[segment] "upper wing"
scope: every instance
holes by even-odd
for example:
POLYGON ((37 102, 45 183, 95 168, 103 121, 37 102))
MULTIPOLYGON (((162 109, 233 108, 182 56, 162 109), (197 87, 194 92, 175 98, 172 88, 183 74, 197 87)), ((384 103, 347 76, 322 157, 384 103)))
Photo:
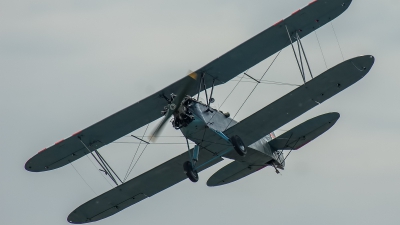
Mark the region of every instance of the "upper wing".
MULTIPOLYGON (((290 44, 285 25, 290 33, 298 31, 301 38, 337 17, 347 9, 352 0, 331 0, 329 1, 314 1, 302 9, 297 11, 290 16, 245 42, 196 71, 197 74, 204 74, 209 75, 221 82, 214 84, 218 85, 228 81, 247 69, 258 63, 290 44)), ((160 111, 167 103, 159 96, 163 94, 167 96, 171 93, 176 93, 185 82, 185 79, 192 79, 187 76, 152 95, 126 108, 66 139, 61 141, 39 153, 33 157, 24 165, 26 170, 36 172, 51 170, 65 165, 89 153, 77 137, 92 151, 109 143, 161 117, 160 111)), ((196 94, 198 83, 193 85, 188 94, 192 95, 196 94)), ((205 79, 206 87, 212 86, 212 79, 205 79)))
MULTIPOLYGON (((213 77, 222 82, 226 82, 249 68, 253 66, 289 45, 290 42, 285 25, 292 36, 296 30, 301 38, 307 35, 335 18, 344 12, 351 4, 352 0, 315 0, 303 8, 295 12, 287 18, 282 20, 223 55, 196 71, 199 75, 204 73, 213 77)), ((207 85, 210 86, 212 81, 208 81, 207 85)))
POLYGON ((245 144, 249 145, 253 143, 287 123, 319 104, 340 92, 353 84, 365 76, 371 68, 374 62, 374 57, 368 55, 354 58, 341 63, 325 72, 277 100, 250 116, 241 121, 224 132, 228 137, 235 134, 240 136, 245 144))
MULTIPOLYGON (((178 183, 187 178, 183 171, 183 163, 189 159, 187 151, 180 155, 160 165, 117 187, 83 204, 76 209, 69 215, 67 220, 71 223, 79 224, 96 221, 110 216, 124 209, 173 185, 178 183)), ((207 151, 202 151, 199 157, 198 165, 199 165, 211 159, 214 155, 207 151)), ((199 172, 223 160, 222 158, 217 158, 199 169, 199 172)))
MULTIPOLYGON (((162 116, 160 112, 167 103, 160 95, 164 94, 168 96, 172 93, 177 93, 181 88, 181 86, 187 83, 187 79, 193 79, 187 76, 172 84, 160 91, 122 110, 67 138, 40 152, 29 160, 25 165, 25 169, 29 171, 36 172, 45 171, 55 169, 65 165, 89 153, 80 140, 92 151, 110 143, 123 136, 161 117, 162 116)), ((194 95, 195 91, 192 87, 188 94, 194 95)))

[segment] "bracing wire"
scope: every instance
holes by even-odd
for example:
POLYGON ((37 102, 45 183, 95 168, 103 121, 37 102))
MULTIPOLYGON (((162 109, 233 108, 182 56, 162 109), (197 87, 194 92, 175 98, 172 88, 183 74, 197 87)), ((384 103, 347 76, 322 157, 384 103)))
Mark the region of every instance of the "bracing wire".
MULTIPOLYGON (((136 149, 135 153, 131 161, 127 171, 124 177, 124 180, 123 181, 125 182, 130 173, 129 171, 133 171, 131 169, 132 164, 139 149, 142 142, 141 141, 136 149)), ((143 139, 145 135, 150 124, 148 124, 145 130, 143 136, 142 134, 142 139, 143 139)), ((146 146, 147 148, 147 145, 146 146)), ((133 167, 132 168, 133 170, 133 167)))
POLYGON ((263 81, 262 80, 271 67, 278 57, 282 51, 283 50, 280 50, 277 55, 276 55, 274 59, 270 65, 267 69, 262 76, 259 81, 263 81))
POLYGON ((299 137, 296 142, 293 146, 289 152, 285 157, 283 161, 284 163, 288 157, 292 151, 293 151, 295 146, 296 146, 300 139, 299 137))
MULTIPOLYGON (((263 81, 259 81, 259 82, 260 83, 263 84, 279 85, 294 86, 300 87, 301 85, 289 83, 280 82, 274 81, 269 81, 265 80, 263 81)), ((245 80, 247 81, 240 81, 243 83, 258 83, 254 81, 250 80, 245 80)), ((234 81, 238 81, 236 80, 231 80, 234 81)))
MULTIPOLYGON (((160 135, 162 136, 157 136, 157 138, 166 137, 186 137, 182 135, 160 135)), ((142 136, 144 138, 148 138, 153 136, 150 135, 146 135, 142 136)), ((131 135, 127 135, 123 137, 127 137, 132 138, 132 137, 131 135)), ((134 135, 137 136, 141 136, 139 135, 134 135)), ((113 143, 115 143, 114 141, 113 143)))
MULTIPOLYGON (((186 145, 186 143, 180 142, 167 142, 161 143, 163 142, 158 143, 158 142, 156 143, 150 143, 153 145, 164 145, 168 144, 173 145, 186 145)), ((111 144, 139 144, 142 142, 132 141, 116 141, 111 144)))
POLYGON ((343 61, 344 61, 344 57, 342 49, 337 36, 336 33, 335 29, 334 28, 332 20, 331 23, 330 21, 335 37, 337 42, 340 50, 343 61))
MULTIPOLYGON (((243 74, 242 76, 231 91, 228 95, 224 100, 220 106, 219 107, 218 109, 219 111, 222 106, 230 96, 239 84, 239 82, 240 84, 245 75, 243 74)), ((247 69, 245 73, 248 71, 247 69)))
MULTIPOLYGON (((233 92, 237 87, 239 84, 240 83, 242 82, 243 78, 245 78, 245 74, 247 73, 249 69, 247 69, 239 80, 234 87, 227 96, 222 103, 218 108, 219 111, 223 105, 233 92)), ((213 114, 211 118, 208 120, 207 124, 211 121, 216 114, 213 114)), ((204 137, 205 132, 203 135, 204 137)), ((203 143, 203 140, 202 141, 203 143)))
MULTIPOLYGON (((166 142, 162 143, 152 143, 152 145, 186 145, 186 143, 182 142, 166 142)), ((139 144, 140 142, 120 141, 122 142, 113 142, 113 144, 139 144)), ((205 140, 201 142, 208 143, 224 146, 229 146, 231 145, 221 143, 211 142, 213 141, 207 141, 205 140)))
MULTIPOLYGON (((259 83, 256 83, 255 87, 252 90, 240 107, 233 117, 232 118, 229 123, 225 129, 226 130, 232 122, 239 112, 244 105, 255 90, 259 83)), ((261 81, 269 70, 276 60, 278 56, 279 56, 282 51, 283 50, 280 50, 273 60, 272 62, 259 80, 261 81)))
POLYGON ((324 53, 323 53, 321 45, 316 31, 314 31, 316 37, 318 42, 321 53, 326 67, 328 70, 328 68, 325 58, 324 53))
POLYGON ((131 173, 133 169, 137 163, 140 159, 142 155, 146 149, 149 144, 146 144, 146 145, 136 161, 134 165, 133 165, 126 178, 127 179, 131 173))
MULTIPOLYGON (((132 165, 136 155, 140 146, 142 142, 139 142, 139 143, 138 147, 137 147, 134 155, 131 161, 127 171, 126 172, 126 173, 123 180, 125 182, 128 175, 128 173, 132 165)), ((130 143, 128 142, 113 142, 116 143, 130 143)))
POLYGON ((71 161, 70 164, 76 172, 81 178, 84 182, 91 190, 97 197, 97 194, 94 190, 87 182, 79 172, 74 166, 71 161))

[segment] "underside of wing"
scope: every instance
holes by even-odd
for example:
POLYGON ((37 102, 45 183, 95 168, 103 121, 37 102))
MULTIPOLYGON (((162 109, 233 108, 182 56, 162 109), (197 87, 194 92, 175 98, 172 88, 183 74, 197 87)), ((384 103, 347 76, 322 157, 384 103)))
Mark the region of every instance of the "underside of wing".
MULTIPOLYGON (((142 200, 166 189, 188 178, 183 172, 183 163, 188 160, 188 153, 185 152, 180 155, 160 165, 117 187, 83 204, 76 209, 69 215, 67 220, 71 223, 79 224, 83 223, 92 222, 106 218, 142 200)), ((198 163, 203 164, 215 156, 207 151, 202 151, 199 157, 198 163)), ((199 169, 199 172, 223 160, 220 157, 199 169)))
POLYGON ((354 58, 341 63, 325 72, 277 100, 250 116, 241 121, 224 132, 227 136, 238 135, 242 138, 243 142, 248 145, 253 143, 309 110, 340 92, 358 81, 368 73, 374 62, 374 57, 368 55, 354 58))
MULTIPOLYGON (((187 76, 178 81, 140 101, 106 118, 83 130, 78 132, 64 140, 59 141, 52 146, 43 150, 27 161, 24 168, 29 171, 36 172, 46 171, 58 168, 78 159, 88 153, 108 144, 137 129, 163 116, 160 112, 167 103, 162 95, 168 96, 172 93, 177 93, 185 83, 194 78, 187 76)), ((187 93, 194 96, 195 90, 193 86, 187 93)))
MULTIPOLYGON (((333 0, 325 1, 320 0, 312 2, 303 8, 298 10, 288 17, 282 20, 228 52, 196 71, 197 74, 206 74, 220 81, 218 84, 226 82, 233 78, 247 69, 252 67, 290 44, 288 32, 293 36, 297 31, 301 39, 337 17, 345 11, 353 0, 333 0)), ((210 87, 212 81, 208 81, 207 87, 210 87)))

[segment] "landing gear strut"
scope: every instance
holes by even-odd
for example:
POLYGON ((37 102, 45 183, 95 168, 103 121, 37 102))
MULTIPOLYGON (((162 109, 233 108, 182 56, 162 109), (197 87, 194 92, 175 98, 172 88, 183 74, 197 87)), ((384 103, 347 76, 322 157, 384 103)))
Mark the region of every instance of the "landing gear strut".
POLYGON ((185 173, 189 179, 193 182, 198 182, 199 178, 197 170, 198 169, 204 165, 207 164, 216 159, 231 151, 232 151, 232 147, 237 153, 237 154, 241 156, 245 156, 247 154, 247 150, 245 145, 242 140, 238 135, 234 135, 230 138, 229 138, 222 133, 223 132, 212 130, 215 132, 220 136, 226 141, 233 145, 232 146, 231 148, 230 148, 217 154, 217 155, 210 159, 206 162, 202 162, 202 164, 200 165, 196 165, 199 159, 199 147, 197 144, 193 149, 193 156, 190 152, 189 144, 187 139, 186 139, 188 147, 189 156, 192 160, 191 161, 187 161, 183 164, 183 168, 185 173))

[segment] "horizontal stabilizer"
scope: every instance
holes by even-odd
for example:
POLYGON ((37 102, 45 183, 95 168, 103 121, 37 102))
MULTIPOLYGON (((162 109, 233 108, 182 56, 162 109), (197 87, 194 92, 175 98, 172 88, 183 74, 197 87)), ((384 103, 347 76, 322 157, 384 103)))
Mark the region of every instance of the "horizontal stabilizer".
MULTIPOLYGON (((267 166, 267 163, 271 161, 273 158, 259 151, 253 149, 247 146, 247 152, 246 157, 231 157, 234 155, 238 155, 236 152, 232 151, 232 156, 227 157, 235 160, 235 161, 227 165, 219 170, 210 177, 207 182, 207 186, 217 186, 230 183, 237 180, 242 178, 263 168, 267 166)), ((223 156, 226 157, 226 155, 223 156)))
POLYGON ((340 113, 328 113, 313 118, 305 122, 286 132, 270 142, 269 144, 273 150, 296 150, 300 148, 316 138, 325 132, 333 126, 340 117, 340 113))
POLYGON ((234 161, 219 170, 210 177, 207 182, 207 186, 218 186, 230 183, 240 179, 262 169, 268 165, 264 164, 257 164, 251 165, 248 163, 236 161, 234 161))

